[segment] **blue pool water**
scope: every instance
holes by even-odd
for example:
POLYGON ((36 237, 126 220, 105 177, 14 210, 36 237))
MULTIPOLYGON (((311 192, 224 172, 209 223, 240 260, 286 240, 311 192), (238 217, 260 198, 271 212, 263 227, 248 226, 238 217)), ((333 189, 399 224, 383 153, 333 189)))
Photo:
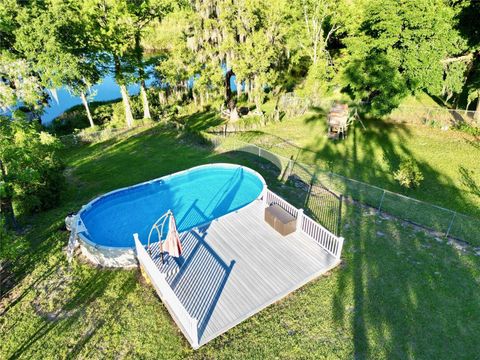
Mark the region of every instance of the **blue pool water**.
MULTIPOLYGON (((241 208, 258 198, 262 191, 264 186, 263 178, 252 170, 241 166, 226 164, 217 164, 198 167, 150 182, 127 188, 108 194, 91 202, 79 215, 88 232, 82 234, 90 241, 98 245, 112 247, 134 247, 133 234, 138 233, 142 243, 147 243, 148 235, 153 223, 169 209, 173 211, 180 232, 211 221, 216 218, 241 208)), ((152 240, 157 240, 157 236, 152 236, 152 240)))

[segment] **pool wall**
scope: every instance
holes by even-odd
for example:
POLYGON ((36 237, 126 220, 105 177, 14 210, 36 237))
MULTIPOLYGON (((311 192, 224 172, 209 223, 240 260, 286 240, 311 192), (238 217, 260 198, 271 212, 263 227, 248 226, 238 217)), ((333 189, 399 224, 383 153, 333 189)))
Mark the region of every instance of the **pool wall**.
POLYGON ((88 238, 88 232, 83 223, 81 216, 83 212, 91 207, 98 201, 115 193, 138 187, 161 180, 165 180, 169 178, 184 174, 202 168, 241 168, 256 176, 263 183, 263 188, 256 200, 263 198, 267 188, 264 178, 256 171, 244 166, 226 163, 215 163, 213 164, 201 165, 141 183, 127 187, 114 190, 98 197, 94 199, 84 206, 83 206, 78 215, 77 236, 82 255, 86 257, 91 263, 104 267, 125 268, 138 267, 138 262, 136 256, 136 252, 134 247, 111 247, 97 244, 88 238))

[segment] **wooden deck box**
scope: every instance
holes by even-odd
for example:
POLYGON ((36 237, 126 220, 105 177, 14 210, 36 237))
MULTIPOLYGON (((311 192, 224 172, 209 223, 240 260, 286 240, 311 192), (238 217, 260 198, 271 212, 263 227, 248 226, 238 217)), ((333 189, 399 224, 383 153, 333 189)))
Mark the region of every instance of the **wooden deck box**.
POLYGON ((265 221, 271 226, 278 232, 282 235, 285 236, 295 231, 296 229, 296 218, 289 213, 278 205, 274 204, 265 209, 265 221))

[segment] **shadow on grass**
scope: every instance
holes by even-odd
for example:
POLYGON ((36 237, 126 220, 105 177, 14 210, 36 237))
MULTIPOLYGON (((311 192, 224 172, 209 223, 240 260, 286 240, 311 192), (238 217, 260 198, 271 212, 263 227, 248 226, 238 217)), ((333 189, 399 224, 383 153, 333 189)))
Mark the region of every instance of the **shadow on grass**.
MULTIPOLYGON (((81 278, 82 281, 71 297, 62 305, 62 310, 71 310, 72 314, 65 319, 59 318, 48 318, 41 322, 34 332, 32 332, 27 340, 21 344, 9 358, 14 359, 26 354, 36 354, 38 351, 38 344, 41 343, 43 338, 57 333, 70 332, 70 328, 85 320, 86 314, 89 307, 98 299, 104 296, 105 292, 116 275, 115 271, 109 270, 91 271, 89 278, 81 278)), ((75 342, 67 357, 74 359, 83 347, 102 326, 118 317, 122 309, 124 298, 135 288, 135 277, 130 277, 115 294, 115 300, 103 309, 102 313, 97 316, 88 330, 83 336, 79 336, 79 340, 75 342)))
POLYGON ((345 235, 346 239, 343 256, 345 265, 338 273, 337 289, 332 299, 331 305, 334 318, 339 327, 352 326, 354 359, 383 358, 410 358, 451 359, 461 354, 467 358, 476 356, 480 347, 473 335, 479 332, 480 308, 476 305, 480 299, 478 281, 471 272, 479 263, 478 258, 458 251, 453 247, 421 232, 405 231, 405 224, 372 216, 366 216, 362 209, 349 205, 346 217, 358 220, 350 223, 345 235))
MULTIPOLYGON (((78 211, 82 205, 100 194, 121 187, 127 186, 206 163, 225 162, 235 163, 248 166, 264 174, 267 181, 275 179, 279 176, 279 170, 273 165, 250 154, 237 153, 215 154, 211 147, 192 144, 190 140, 179 136, 177 132, 166 129, 154 130, 146 130, 138 135, 123 139, 114 139, 94 144, 81 146, 75 149, 65 152, 65 159, 70 169, 69 183, 63 195, 61 204, 56 208, 22 221, 31 221, 32 227, 25 235, 26 250, 15 259, 14 265, 15 280, 6 292, 2 317, 8 317, 13 308, 19 309, 31 293, 38 285, 55 277, 57 268, 67 265, 63 248, 68 240, 68 233, 61 230, 66 214, 73 211, 78 211)), ((14 358, 30 353, 40 347, 47 336, 58 333, 59 329, 67 330, 78 327, 79 322, 89 305, 104 297, 105 291, 116 275, 115 271, 107 270, 92 270, 90 276, 81 275, 81 283, 68 302, 63 306, 64 310, 75 310, 75 314, 69 318, 56 321, 44 321, 28 330, 28 340, 24 341, 19 338, 14 351, 7 357, 14 358)), ((119 311, 121 297, 126 296, 134 285, 129 279, 115 299, 115 303, 100 318, 91 329, 76 342, 72 351, 73 358, 101 327, 111 322, 119 311)), ((16 332, 12 330, 11 337, 16 332)))
MULTIPOLYGON (((357 122, 350 127, 347 139, 343 141, 334 141, 326 139, 326 126, 324 118, 314 115, 304 121, 317 125, 319 134, 311 143, 303 154, 313 162, 320 165, 322 169, 370 184, 426 202, 473 215, 479 215, 478 211, 471 210, 476 208, 476 202, 457 186, 452 178, 439 172, 426 162, 419 159, 407 146, 407 139, 415 135, 411 133, 410 128, 403 124, 395 124, 379 120, 368 120, 366 132, 357 122), (406 189, 400 186, 393 176, 394 172, 398 169, 401 159, 412 158, 418 165, 425 178, 418 189, 406 189)), ((441 231, 445 231, 448 226, 448 219, 445 225, 442 218, 441 231)), ((381 191, 374 204, 368 203, 373 206, 379 206, 381 191)), ((415 203, 411 202, 410 207, 416 208, 415 203)), ((425 211, 426 207, 418 211, 425 211)), ((445 217, 449 216, 445 211, 445 217)), ((372 192, 377 191, 372 188, 372 192)))
POLYGON ((201 112, 198 112, 192 115, 183 116, 178 118, 177 121, 185 126, 185 129, 192 131, 203 131, 208 129, 225 123, 225 120, 219 116, 218 112, 214 111, 205 111, 201 112))
MULTIPOLYGON (((479 287, 478 259, 461 255, 453 248, 412 230, 406 231, 402 224, 367 216, 359 207, 347 207, 345 219, 349 227, 345 229, 344 267, 336 271, 337 287, 331 299, 332 315, 339 329, 352 326, 352 351, 356 358, 400 358, 404 357, 427 358, 451 358, 460 354, 476 356, 480 350, 474 334, 480 333, 479 287)), ((289 199, 298 197, 298 189, 286 187, 278 181, 280 173, 277 167, 253 154, 239 153, 214 154, 211 148, 188 143, 171 130, 146 131, 140 135, 126 139, 119 139, 81 147, 65 155, 75 182, 70 184, 59 207, 33 219, 33 228, 26 236, 30 248, 19 258, 16 266, 19 276, 20 290, 28 292, 30 288, 52 274, 59 264, 49 261, 52 256, 62 260, 62 248, 67 242, 67 233, 58 230, 67 212, 78 209, 90 199, 104 192, 182 170, 197 165, 214 162, 230 162, 249 166, 263 175, 270 187, 289 199)), ((28 330, 28 340, 16 340, 14 327, 7 335, 10 342, 17 341, 14 353, 7 356, 13 358, 36 351, 38 357, 48 335, 70 334, 78 328, 86 309, 104 298, 109 306, 98 310, 84 334, 74 338, 68 356, 72 358, 79 356, 84 348, 91 343, 98 332, 116 321, 126 305, 122 301, 134 288, 137 280, 131 275, 114 295, 105 293, 117 273, 109 270, 92 270, 88 276, 83 275, 79 286, 65 305, 65 309, 79 309, 74 316, 58 321, 44 321, 28 330)), ((367 161, 358 155, 358 134, 353 134, 353 146, 348 151, 357 166, 367 166, 367 161)), ((10 307, 19 307, 25 300, 24 293, 16 303, 9 306, 3 316, 9 317, 10 307)), ((392 156, 398 156, 398 149, 391 148, 392 156)), ((299 198, 298 203, 306 200, 299 198)))
POLYGON ((461 177, 462 183, 470 190, 474 197, 475 196, 480 197, 480 186, 475 180, 473 174, 473 170, 469 170, 466 168, 460 165, 459 170, 460 175, 461 173, 461 177))

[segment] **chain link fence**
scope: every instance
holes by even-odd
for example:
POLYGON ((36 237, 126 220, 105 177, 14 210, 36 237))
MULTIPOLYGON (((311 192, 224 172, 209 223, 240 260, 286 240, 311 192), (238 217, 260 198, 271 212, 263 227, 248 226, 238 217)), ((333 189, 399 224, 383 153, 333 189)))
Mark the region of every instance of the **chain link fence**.
POLYGON ((460 109, 450 109, 438 107, 408 106, 402 105, 394 110, 389 116, 393 121, 411 123, 419 123, 446 128, 462 124, 466 124, 473 126, 480 127, 480 116, 475 111, 460 109))
MULTIPOLYGON (((374 208, 378 211, 447 236, 471 243, 473 245, 480 246, 480 219, 418 200, 371 185, 339 175, 327 170, 322 169, 315 165, 301 163, 292 157, 283 156, 253 144, 241 141, 233 137, 225 137, 209 134, 208 138, 217 150, 224 151, 239 151, 248 153, 266 160, 279 169, 279 180, 288 185, 284 191, 290 193, 288 198, 295 206, 304 208, 308 215, 321 223, 336 235, 340 235, 340 218, 342 202, 346 198, 374 208)), ((143 126, 130 129, 110 129, 94 132, 85 132, 60 137, 61 141, 67 145, 75 145, 102 141, 125 135, 130 135, 150 128, 152 126, 143 126)), ((274 149, 282 152, 282 142, 274 149)), ((288 146, 292 144, 283 144, 288 146)))
POLYGON ((339 234, 339 213, 341 213, 341 202, 346 198, 376 209, 377 211, 438 233, 438 236, 448 236, 478 246, 480 245, 480 219, 435 205, 418 200, 324 170, 314 165, 301 163, 253 144, 244 142, 232 137, 211 136, 210 138, 215 148, 220 151, 238 151, 247 152, 265 159, 275 165, 280 171, 279 179, 297 192, 297 200, 294 205, 304 207, 307 212, 331 231, 339 234))

